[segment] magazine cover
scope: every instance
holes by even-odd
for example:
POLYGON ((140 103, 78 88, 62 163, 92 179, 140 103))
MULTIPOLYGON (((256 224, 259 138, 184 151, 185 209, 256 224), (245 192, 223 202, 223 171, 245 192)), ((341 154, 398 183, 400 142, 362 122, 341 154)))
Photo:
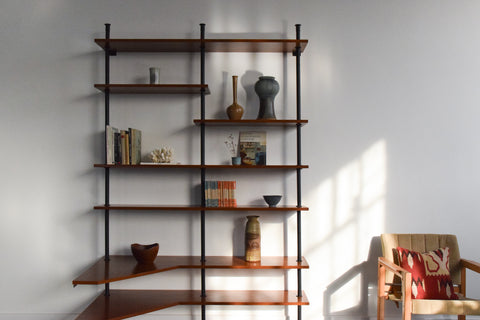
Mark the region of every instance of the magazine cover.
POLYGON ((240 132, 239 143, 239 150, 243 166, 244 165, 266 165, 266 132, 250 131, 246 132, 240 132))

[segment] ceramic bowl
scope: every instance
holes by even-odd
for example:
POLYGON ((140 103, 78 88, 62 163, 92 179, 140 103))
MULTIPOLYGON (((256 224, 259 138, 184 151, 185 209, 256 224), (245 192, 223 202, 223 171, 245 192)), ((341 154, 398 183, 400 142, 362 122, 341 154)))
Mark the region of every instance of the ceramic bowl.
POLYGON ((147 245, 137 244, 139 243, 133 243, 135 244, 131 244, 131 250, 133 255, 139 264, 152 264, 155 259, 156 258, 158 253, 159 247, 158 243, 151 244, 147 245))
POLYGON ((264 195, 263 197, 265 201, 269 206, 270 207, 276 207, 277 203, 278 204, 282 197, 281 195, 264 195))

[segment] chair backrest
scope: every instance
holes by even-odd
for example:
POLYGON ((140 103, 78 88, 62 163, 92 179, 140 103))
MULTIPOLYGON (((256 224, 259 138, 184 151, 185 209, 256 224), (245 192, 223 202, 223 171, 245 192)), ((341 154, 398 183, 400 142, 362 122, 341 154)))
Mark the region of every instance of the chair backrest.
MULTIPOLYGON (((381 239, 383 256, 388 260, 392 261, 398 265, 399 261, 396 248, 401 247, 420 252, 426 252, 438 249, 438 248, 449 247, 450 254, 449 263, 451 280, 455 284, 459 284, 461 275, 460 272, 460 255, 456 235, 440 234, 382 234, 381 239)), ((386 277, 386 282, 394 282, 394 276, 392 272, 387 272, 386 277)))

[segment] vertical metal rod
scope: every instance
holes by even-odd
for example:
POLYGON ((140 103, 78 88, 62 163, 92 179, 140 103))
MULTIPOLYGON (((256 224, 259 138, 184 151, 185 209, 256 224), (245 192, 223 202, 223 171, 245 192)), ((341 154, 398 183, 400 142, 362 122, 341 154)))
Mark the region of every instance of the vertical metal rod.
MULTIPOLYGON (((206 206, 205 195, 205 181, 206 171, 204 167, 205 163, 205 125, 202 121, 201 126, 201 166, 202 164, 201 173, 201 204, 202 208, 206 206)), ((202 86, 205 85, 205 44, 203 40, 205 39, 205 25, 203 22, 200 26, 200 31, 201 45, 200 50, 201 60, 200 81, 202 86)), ((205 236, 205 210, 201 210, 201 262, 205 263, 206 259, 205 258, 205 236)), ((206 272, 205 268, 201 268, 201 296, 206 298, 206 272)), ((205 88, 201 87, 201 120, 205 120, 205 88)), ((202 304, 202 320, 206 319, 206 306, 202 304)))
MULTIPOLYGON (((106 41, 105 54, 105 83, 107 87, 104 94, 105 100, 105 163, 107 163, 107 137, 106 128, 110 123, 110 111, 109 107, 110 101, 110 92, 108 86, 110 82, 110 46, 108 41, 110 38, 110 24, 106 22, 105 27, 105 37, 106 41)), ((104 259, 107 263, 110 259, 109 244, 110 233, 109 226, 109 211, 107 208, 105 211, 105 232, 105 255, 104 259)), ((108 207, 110 203, 110 187, 110 172, 109 168, 105 168, 105 205, 108 207)), ((110 295, 110 288, 109 283, 105 283, 105 295, 108 296, 110 295)))
MULTIPOLYGON (((297 120, 301 120, 301 82, 300 63, 301 49, 300 44, 298 41, 295 48, 296 66, 296 112, 297 120)), ((302 213, 299 209, 297 212, 297 261, 302 262, 302 213)), ((302 165, 301 150, 301 124, 297 122, 296 130, 297 128, 297 164, 298 166, 302 165)), ((301 208, 302 204, 301 173, 301 169, 297 167, 297 206, 301 208)), ((302 298, 302 270, 297 268, 297 296, 302 298)), ((300 24, 296 24, 296 39, 300 41, 300 24)), ((302 310, 301 306, 298 306, 297 311, 297 319, 302 320, 302 310)))

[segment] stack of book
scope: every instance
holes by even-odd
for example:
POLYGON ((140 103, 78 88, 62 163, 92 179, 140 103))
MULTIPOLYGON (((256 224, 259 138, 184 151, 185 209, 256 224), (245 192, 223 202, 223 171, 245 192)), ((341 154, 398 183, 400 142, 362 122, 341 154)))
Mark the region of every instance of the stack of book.
POLYGON ((120 164, 124 165, 135 164, 140 164, 141 158, 141 144, 142 132, 137 129, 130 128, 127 130, 120 130, 107 124, 106 129, 106 164, 120 164))
POLYGON ((236 207, 237 203, 235 197, 236 181, 205 181, 205 198, 207 207, 236 207))

